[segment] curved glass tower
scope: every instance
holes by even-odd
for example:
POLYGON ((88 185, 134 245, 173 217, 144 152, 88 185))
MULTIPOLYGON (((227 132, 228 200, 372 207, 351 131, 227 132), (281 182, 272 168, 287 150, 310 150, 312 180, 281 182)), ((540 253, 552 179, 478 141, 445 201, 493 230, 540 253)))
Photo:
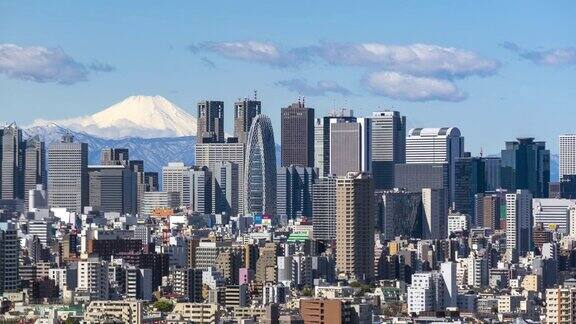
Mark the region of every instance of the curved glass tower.
POLYGON ((245 200, 244 209, 246 214, 251 213, 263 213, 271 216, 275 216, 276 208, 276 163, 275 144, 273 131, 270 119, 265 115, 259 114, 253 121, 248 136, 246 146, 245 168, 244 177, 245 200))

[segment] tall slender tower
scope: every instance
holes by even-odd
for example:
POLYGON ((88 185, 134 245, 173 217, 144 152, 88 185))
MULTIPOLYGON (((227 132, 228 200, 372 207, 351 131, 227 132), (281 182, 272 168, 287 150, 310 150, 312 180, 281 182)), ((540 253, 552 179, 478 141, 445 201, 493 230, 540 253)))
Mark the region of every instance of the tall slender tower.
POLYGON ((318 168, 320 177, 328 176, 330 173, 330 133, 331 123, 342 122, 355 122, 357 118, 353 117, 353 111, 344 109, 338 112, 332 112, 330 115, 315 119, 314 132, 315 132, 314 139, 314 166, 318 168))
POLYGON ((29 191, 37 189, 36 185, 41 184, 46 186, 45 172, 46 172, 45 166, 46 162, 45 151, 45 146, 44 142, 40 141, 39 137, 37 136, 31 138, 26 141, 25 155, 24 160, 25 160, 24 181, 24 194, 25 206, 28 206, 29 202, 29 191))
POLYGON ((257 101, 255 97, 253 101, 246 98, 245 99, 237 101, 234 106, 234 136, 238 138, 238 143, 246 143, 247 141, 249 131, 255 117, 261 113, 261 101, 257 101))
POLYGON ((517 190, 516 193, 512 193, 506 194, 506 244, 508 256, 513 258, 517 256, 521 256, 532 249, 532 230, 533 226, 532 207, 532 194, 527 190, 517 190))
POLYGON ((336 263, 339 271, 355 276, 359 280, 369 282, 373 277, 374 269, 374 197, 373 180, 369 174, 361 172, 349 172, 346 176, 337 179, 336 188, 336 263))
POLYGON ((3 128, 2 140, 1 171, 1 191, 0 197, 3 199, 20 199, 24 198, 23 192, 24 162, 23 158, 24 144, 22 137, 22 130, 13 123, 3 128))
POLYGON ((198 128, 197 129, 197 143, 224 142, 224 103, 221 101, 208 101, 206 100, 198 102, 197 107, 198 128))
POLYGON ((559 178, 562 179, 564 175, 576 175, 576 134, 568 134, 564 135, 559 135, 559 178))
POLYGON ((390 189, 394 187, 394 164, 405 163, 406 157, 406 117, 400 115, 399 111, 384 111, 382 112, 374 112, 372 118, 372 134, 371 138, 372 164, 372 171, 374 179, 375 189, 390 189))
POLYGON ((244 205, 245 213, 262 213, 270 215, 276 215, 276 183, 277 177, 276 166, 275 143, 272 125, 268 116, 260 114, 254 119, 247 138, 245 164, 244 179, 245 204, 244 205))
POLYGON ((299 101, 281 110, 281 165, 287 167, 291 165, 305 167, 314 167, 314 109, 305 107, 304 102, 299 101))
POLYGON ((370 118, 359 118, 352 122, 347 121, 332 123, 330 125, 330 174, 338 176, 344 176, 349 172, 371 172, 371 123, 370 118))
POLYGON ((88 205, 88 145, 85 143, 74 142, 73 135, 65 135, 60 143, 53 144, 48 151, 48 186, 49 208, 65 208, 73 212, 82 212, 82 208, 88 205))

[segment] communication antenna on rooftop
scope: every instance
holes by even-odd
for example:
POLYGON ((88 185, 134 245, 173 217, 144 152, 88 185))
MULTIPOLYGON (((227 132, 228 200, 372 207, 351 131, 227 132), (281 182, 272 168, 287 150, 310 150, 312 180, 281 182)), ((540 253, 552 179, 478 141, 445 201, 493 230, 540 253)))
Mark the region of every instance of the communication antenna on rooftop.
POLYGON ((306 107, 305 106, 305 96, 303 96, 302 99, 302 108, 306 107))
POLYGON ((257 97, 258 94, 256 88, 254 91, 254 101, 257 101, 258 95, 257 97))
POLYGON ((483 149, 481 146, 480 150, 480 154, 479 152, 480 157, 483 157, 483 149))

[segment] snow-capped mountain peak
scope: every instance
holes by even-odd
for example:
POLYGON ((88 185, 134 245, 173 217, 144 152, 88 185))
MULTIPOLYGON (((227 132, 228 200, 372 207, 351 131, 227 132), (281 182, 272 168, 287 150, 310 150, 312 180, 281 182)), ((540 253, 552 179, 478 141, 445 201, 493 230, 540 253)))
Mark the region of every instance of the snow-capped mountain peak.
POLYGON ((148 96, 138 95, 128 97, 120 102, 90 116, 51 121, 45 120, 35 120, 31 126, 43 126, 54 123, 76 131, 107 138, 143 137, 144 138, 190 136, 196 134, 197 124, 197 119, 162 96, 148 96))

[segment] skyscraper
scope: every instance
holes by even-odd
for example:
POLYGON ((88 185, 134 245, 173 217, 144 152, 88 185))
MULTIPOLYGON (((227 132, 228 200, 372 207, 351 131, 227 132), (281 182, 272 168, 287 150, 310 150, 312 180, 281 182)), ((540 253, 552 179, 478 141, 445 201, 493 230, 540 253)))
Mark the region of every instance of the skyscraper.
POLYGON ((378 227, 386 240, 392 240, 397 236, 413 238, 422 238, 423 215, 422 200, 422 192, 410 192, 405 190, 393 189, 377 193, 377 199, 378 227))
POLYGON ((559 178, 562 179, 564 175, 576 175, 576 134, 568 134, 564 135, 559 135, 559 178))
POLYGON ((410 130, 406 142, 406 163, 411 164, 447 164, 448 168, 449 202, 454 201, 455 177, 455 160, 463 155, 464 151, 464 138, 462 137, 459 129, 455 127, 444 127, 442 128, 415 128, 410 130))
POLYGON ((291 166, 280 167, 277 172, 277 212, 279 216, 285 216, 290 219, 305 216, 312 219, 312 197, 313 185, 317 178, 316 169, 311 167, 291 166))
POLYGON ((97 166, 88 166, 89 180, 89 202, 90 206, 104 212, 113 212, 135 214, 137 211, 137 182, 136 175, 127 166, 119 165, 101 165, 97 166))
POLYGON ((315 131, 314 140, 314 166, 319 169, 319 177, 328 176, 330 173, 330 127, 331 123, 348 121, 353 122, 357 120, 353 115, 353 111, 344 109, 338 112, 333 112, 328 116, 315 119, 314 133, 315 131))
POLYGON ((143 195, 146 190, 145 176, 144 167, 144 160, 130 160, 128 165, 131 172, 133 172, 136 178, 136 212, 140 212, 141 204, 142 206, 143 195))
POLYGON ((422 238, 427 239, 442 239, 447 237, 447 219, 448 215, 447 192, 443 189, 438 189, 424 188, 422 191, 423 219, 422 238))
POLYGON ((245 203, 244 206, 245 213, 261 213, 276 216, 276 159, 274 135, 270 119, 265 115, 259 114, 253 121, 247 138, 245 163, 244 180, 245 203))
POLYGON ((519 256, 522 256, 527 252, 532 250, 532 231, 533 227, 532 206, 532 194, 527 190, 517 190, 516 193, 512 193, 506 194, 506 213, 507 217, 506 222, 506 243, 508 256, 512 258, 519 256))
POLYGON ((2 138, 1 163, 1 190, 0 195, 1 199, 23 199, 24 197, 23 187, 24 179, 24 162, 23 153, 25 148, 25 144, 22 139, 22 130, 13 123, 3 128, 2 138))
POLYGON ((168 192, 178 192, 180 195, 180 206, 190 207, 192 203, 190 199, 191 195, 191 190, 189 178, 192 167, 184 165, 184 163, 180 162, 171 162, 166 166, 162 167, 162 187, 163 191, 168 192))
POLYGON ((46 166, 45 147, 44 142, 40 141, 39 137, 36 136, 27 140, 24 159, 25 170, 24 171, 24 194, 25 206, 28 206, 29 202, 29 191, 36 189, 38 184, 46 185, 46 166))
POLYGON ((369 282, 374 274, 374 197, 373 180, 368 173, 356 172, 349 172, 346 176, 337 179, 336 188, 336 264, 339 271, 354 276, 359 280, 369 282))
POLYGON ((500 180, 501 158, 499 157, 482 157, 484 164, 485 178, 486 186, 485 191, 494 191, 499 188, 501 188, 500 180))
POLYGON ((455 163, 455 195, 453 203, 456 211, 466 214, 470 216, 470 223, 474 226, 482 223, 481 216, 476 217, 475 212, 474 196, 478 193, 482 193, 486 190, 484 161, 481 158, 469 156, 458 158, 455 163))
POLYGON ((254 119, 257 115, 261 114, 261 102, 255 99, 251 100, 245 98, 236 102, 234 106, 234 136, 238 138, 238 143, 246 143, 247 141, 249 131, 254 119))
POLYGON ((313 186, 313 219, 312 217, 314 238, 318 240, 326 240, 328 241, 336 239, 336 220, 334 216, 336 213, 336 177, 320 177, 313 186))
POLYGON ((305 167, 314 167, 314 109, 306 107, 304 102, 299 101, 281 109, 281 165, 287 167, 291 165, 305 167))
POLYGON ((389 189, 394 187, 394 164, 405 163, 406 155, 406 117, 400 115, 399 111, 384 111, 382 112, 374 112, 371 118, 372 122, 371 132, 372 171, 376 189, 389 189))
POLYGON ((101 154, 100 165, 123 165, 127 166, 129 162, 129 150, 126 148, 105 148, 101 150, 101 154))
POLYGON ((221 101, 208 101, 206 100, 198 102, 197 107, 197 116, 198 120, 197 135, 197 143, 224 142, 224 103, 221 101))
POLYGON ((338 176, 345 176, 349 172, 371 172, 371 124, 370 118, 359 118, 354 122, 344 121, 330 124, 330 174, 338 176))
POLYGON ((239 177, 239 169, 236 163, 227 161, 227 162, 217 162, 212 170, 213 174, 213 213, 225 213, 231 216, 237 216, 239 209, 239 192, 240 188, 239 177))
POLYGON ((501 167, 501 186, 511 192, 520 189, 528 189, 535 198, 547 198, 548 194, 550 177, 550 153, 545 146, 545 142, 535 142, 533 138, 518 138, 517 141, 506 142, 506 148, 501 151, 502 162, 501 167))
POLYGON ((19 241, 17 225, 11 221, 0 223, 0 293, 9 292, 16 292, 20 288, 19 271, 20 249, 20 241, 19 241))
POLYGON ((48 186, 49 208, 65 208, 73 212, 82 212, 82 208, 88 204, 88 144, 75 142, 72 135, 65 135, 60 143, 53 144, 49 149, 48 154, 48 186))

